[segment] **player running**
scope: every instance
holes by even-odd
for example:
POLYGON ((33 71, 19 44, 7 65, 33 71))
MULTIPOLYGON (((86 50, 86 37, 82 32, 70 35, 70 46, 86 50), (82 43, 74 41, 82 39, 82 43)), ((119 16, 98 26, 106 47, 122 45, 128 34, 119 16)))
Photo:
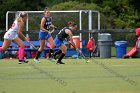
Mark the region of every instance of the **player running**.
POLYGON ((72 35, 73 37, 72 31, 75 31, 77 29, 77 25, 73 22, 69 21, 68 23, 68 27, 65 27, 61 30, 60 31, 54 40, 54 43, 57 48, 58 46, 60 50, 59 50, 53 54, 54 58, 57 54, 61 54, 60 55, 56 64, 64 64, 62 61, 62 60, 64 57, 67 51, 67 48, 63 42, 65 40, 69 38, 69 39, 71 43, 71 45, 72 43, 77 50, 75 43, 73 42, 72 35))
POLYGON ((44 48, 45 44, 45 40, 48 40, 46 41, 50 44, 51 48, 50 52, 52 53, 55 46, 54 47, 54 42, 52 37, 50 33, 49 33, 51 26, 52 28, 56 27, 52 24, 51 20, 52 21, 51 17, 50 16, 50 12, 47 7, 44 9, 44 16, 41 20, 40 30, 39 35, 40 46, 37 53, 36 57, 34 59, 35 62, 37 63, 41 62, 39 61, 39 57, 44 48))
POLYGON ((19 57, 18 55, 19 60, 19 64, 25 63, 29 62, 23 59, 24 57, 24 44, 20 38, 17 36, 20 36, 23 40, 28 41, 26 37, 23 35, 22 30, 23 26, 27 19, 27 13, 23 12, 22 11, 19 15, 18 19, 17 17, 16 19, 13 23, 10 29, 5 33, 4 37, 4 41, 2 47, 0 47, 0 52, 4 51, 9 47, 11 42, 13 42, 17 44, 18 44, 19 48, 19 57))

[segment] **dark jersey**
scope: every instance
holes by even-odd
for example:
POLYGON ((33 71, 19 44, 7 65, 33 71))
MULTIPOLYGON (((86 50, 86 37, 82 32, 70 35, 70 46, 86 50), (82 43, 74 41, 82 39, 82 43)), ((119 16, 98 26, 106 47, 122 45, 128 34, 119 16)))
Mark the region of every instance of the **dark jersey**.
POLYGON ((46 23, 44 24, 44 28, 48 30, 50 30, 50 25, 52 24, 51 20, 52 21, 51 17, 43 17, 46 19, 46 23))
POLYGON ((67 29, 72 30, 68 27, 65 27, 61 30, 60 31, 57 36, 59 36, 57 37, 61 40, 64 40, 68 38, 70 36, 64 31, 67 29))

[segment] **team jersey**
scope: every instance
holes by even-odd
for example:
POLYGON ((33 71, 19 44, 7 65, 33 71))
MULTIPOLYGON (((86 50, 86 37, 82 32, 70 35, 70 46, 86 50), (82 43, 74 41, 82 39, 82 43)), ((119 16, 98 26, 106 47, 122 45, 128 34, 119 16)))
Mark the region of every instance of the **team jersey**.
POLYGON ((9 40, 13 40, 18 37, 17 30, 18 32, 18 22, 19 21, 15 20, 12 25, 10 29, 5 33, 4 38, 9 40))
POLYGON ((70 36, 64 31, 67 29, 71 30, 69 27, 65 27, 61 30, 60 31, 57 36, 58 36, 58 37, 60 40, 64 40, 70 36))
POLYGON ((51 20, 52 22, 52 18, 50 17, 43 17, 46 19, 46 23, 44 24, 44 28, 48 30, 50 30, 50 27, 52 23, 51 20))
POLYGON ((17 32, 18 30, 18 24, 17 20, 15 20, 12 25, 10 29, 9 28, 8 32, 17 32))

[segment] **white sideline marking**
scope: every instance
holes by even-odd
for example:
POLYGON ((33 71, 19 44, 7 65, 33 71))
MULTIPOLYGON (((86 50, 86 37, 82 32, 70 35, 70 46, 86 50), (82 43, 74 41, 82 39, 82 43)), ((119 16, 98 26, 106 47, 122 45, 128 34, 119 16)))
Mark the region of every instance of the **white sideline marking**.
POLYGON ((0 68, 12 69, 19 69, 28 68, 32 68, 28 66, 26 67, 2 67, 0 68))
POLYGON ((132 65, 111 65, 114 66, 118 67, 125 66, 134 66, 132 65))

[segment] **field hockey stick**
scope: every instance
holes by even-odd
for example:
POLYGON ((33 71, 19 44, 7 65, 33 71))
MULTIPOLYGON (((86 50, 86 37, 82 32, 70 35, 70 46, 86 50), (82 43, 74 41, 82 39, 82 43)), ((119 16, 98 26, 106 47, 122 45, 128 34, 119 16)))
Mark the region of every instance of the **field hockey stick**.
POLYGON ((70 42, 68 42, 69 44, 73 46, 76 50, 76 51, 82 55, 83 59, 85 59, 87 63, 90 62, 88 59, 87 60, 85 56, 82 52, 82 51, 77 48, 70 42))
POLYGON ((37 49, 31 42, 27 40, 28 43, 35 49, 37 49))
POLYGON ((50 35, 51 34, 55 31, 57 27, 53 26, 55 27, 51 27, 54 28, 50 31, 50 35))

